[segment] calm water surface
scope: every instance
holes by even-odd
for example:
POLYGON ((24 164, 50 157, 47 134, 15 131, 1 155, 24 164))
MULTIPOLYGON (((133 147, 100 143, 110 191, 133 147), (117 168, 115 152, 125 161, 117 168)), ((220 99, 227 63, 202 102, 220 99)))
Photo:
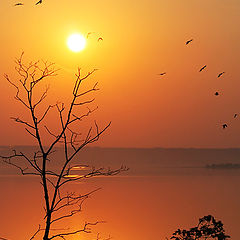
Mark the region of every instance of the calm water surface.
MULTIPOLYGON (((98 231, 106 237, 110 234, 115 240, 148 240, 165 239, 178 228, 188 228, 196 226, 200 217, 211 214, 223 222, 227 233, 235 240, 239 240, 240 198, 240 169, 224 170, 213 170, 204 168, 204 164, 217 163, 224 163, 230 157, 228 152, 225 157, 220 152, 218 157, 214 158, 215 154, 211 153, 208 159, 202 152, 195 154, 202 157, 195 160, 192 151, 190 156, 185 155, 179 156, 179 151, 177 156, 169 156, 167 160, 160 161, 144 159, 138 162, 136 156, 134 161, 127 160, 123 163, 130 166, 130 170, 124 174, 112 177, 101 177, 70 185, 67 191, 75 191, 83 194, 91 190, 101 187, 102 189, 94 194, 86 201, 80 214, 56 227, 76 229, 82 227, 85 221, 98 221, 103 220, 107 222, 92 229, 95 237, 98 231)), ((0 202, 0 237, 4 237, 10 240, 28 240, 41 222, 43 214, 42 195, 42 190, 37 178, 33 177, 18 176, 16 172, 1 165, 0 178, 0 189, 1 193, 0 202)), ((75 240, 94 240, 93 235, 82 234, 68 239, 75 240)), ((234 153, 230 162, 238 163, 239 155, 234 153)), ((130 159, 134 158, 135 154, 130 154, 130 159)), ((109 159, 105 154, 103 159, 109 159)), ((106 167, 111 164, 105 162, 106 167)))
MULTIPOLYGON (((155 176, 121 177, 101 178, 88 180, 88 184, 82 183, 71 185, 70 189, 77 192, 82 192, 102 186, 102 190, 94 194, 84 206, 82 213, 64 226, 77 226, 86 220, 106 220, 108 223, 104 224, 95 230, 108 234, 119 240, 130 240, 134 239, 143 240, 147 240, 164 239, 179 227, 189 228, 196 225, 199 217, 210 214, 223 221, 227 232, 233 239, 237 239, 240 213, 240 196, 239 192, 240 186, 240 177, 237 173, 234 176, 225 174, 226 175, 187 175, 155 176)), ((43 212, 42 210, 40 186, 36 178, 22 177, 5 177, 0 177, 1 199, 0 197, 1 215, 1 234, 10 239, 23 240, 28 239, 35 230, 43 212)), ((80 239, 87 239, 89 238, 85 235, 80 239)))

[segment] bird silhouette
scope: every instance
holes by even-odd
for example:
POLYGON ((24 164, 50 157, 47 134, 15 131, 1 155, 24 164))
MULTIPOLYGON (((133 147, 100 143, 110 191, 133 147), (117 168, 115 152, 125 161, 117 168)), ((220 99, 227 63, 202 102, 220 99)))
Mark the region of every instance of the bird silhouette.
POLYGON ((17 3, 13 6, 21 6, 25 4, 18 2, 20 3, 17 3))
POLYGON ((222 72, 218 74, 218 78, 222 76, 225 72, 222 72))
POLYGON ((99 42, 100 40, 103 41, 103 39, 104 38, 100 37, 98 39, 99 42))
POLYGON ((93 33, 95 32, 88 32, 86 38, 87 38, 93 33))
POLYGON ((228 125, 227 124, 223 124, 222 127, 224 129, 228 127, 228 125))
POLYGON ((204 70, 207 66, 208 65, 204 65, 199 71, 200 72, 204 70))
POLYGON ((165 72, 158 74, 158 75, 162 76, 166 74, 166 72, 165 72))
POLYGON ((219 94, 219 92, 215 92, 215 95, 218 96, 219 94))
POLYGON ((42 0, 40 0, 34 5, 42 4, 42 0))
POLYGON ((188 40, 185 44, 187 45, 194 40, 192 39, 188 40))
POLYGON ((234 119, 235 118, 239 115, 235 113, 234 115, 234 119))

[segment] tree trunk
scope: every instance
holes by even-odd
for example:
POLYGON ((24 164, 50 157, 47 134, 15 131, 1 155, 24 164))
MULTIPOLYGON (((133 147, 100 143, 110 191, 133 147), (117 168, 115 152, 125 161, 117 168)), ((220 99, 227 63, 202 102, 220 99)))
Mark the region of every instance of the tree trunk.
POLYGON ((50 227, 51 223, 51 214, 48 214, 47 217, 45 230, 43 240, 49 240, 50 227))

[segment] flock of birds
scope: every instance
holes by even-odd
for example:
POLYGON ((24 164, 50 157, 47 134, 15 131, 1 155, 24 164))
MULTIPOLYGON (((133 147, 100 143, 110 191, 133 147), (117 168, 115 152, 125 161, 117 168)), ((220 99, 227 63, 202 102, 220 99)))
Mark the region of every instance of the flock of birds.
MULTIPOLYGON (((17 2, 19 3, 14 4, 14 6, 21 6, 25 5, 21 2, 17 2)), ((88 32, 86 38, 90 38, 88 37, 94 33, 96 32, 88 32)), ((39 0, 39 1, 35 3, 35 5, 42 4, 43 0, 39 0)), ((98 42, 101 41, 103 41, 103 39, 104 38, 100 37, 98 38, 98 42)))
MULTIPOLYGON (((88 32, 86 36, 87 40, 90 36, 91 35, 95 33, 96 32, 88 32)), ((98 42, 101 41, 103 41, 103 39, 104 38, 100 37, 98 38, 98 42)))
MULTIPOLYGON (((20 6, 25 5, 21 2, 17 2, 19 3, 14 4, 14 6, 20 6)), ((42 4, 43 0, 39 0, 36 4, 35 2, 35 5, 42 4)))
MULTIPOLYGON (((204 71, 206 69, 207 65, 205 65, 201 67, 199 71, 200 72, 204 71)), ((223 72, 220 72, 217 76, 217 78, 219 78, 224 74, 225 74, 224 70, 223 72)), ((194 39, 191 39, 187 41, 184 43, 187 45, 191 43, 194 39)), ((225 122, 223 125, 222 123, 222 128, 224 129, 228 127, 228 126, 225 122)), ((19 6, 24 5, 23 3, 19 2, 20 3, 17 3, 13 6, 19 6)), ((88 32, 86 38, 89 38, 90 35, 94 33, 95 32, 88 32)), ((43 0, 39 0, 35 5, 42 4, 43 0)), ((217 90, 214 94, 215 96, 219 96, 220 95, 218 91, 217 90)), ((161 76, 162 76, 166 74, 166 72, 162 72, 162 73, 157 74, 161 76)), ((100 37, 98 38, 98 42, 101 41, 103 41, 103 39, 104 38, 100 37)), ((239 115, 235 113, 233 117, 235 118, 239 115)))
MULTIPOLYGON (((201 72, 206 69, 207 65, 205 65, 201 67, 199 71, 200 72, 201 72)), ((225 74, 224 70, 223 72, 220 72, 217 76, 217 78, 219 78, 224 74, 225 74)), ((187 45, 191 43, 194 39, 191 39, 187 41, 184 43, 187 45)), ((222 128, 225 129, 229 126, 225 123, 223 125, 222 123, 222 128)), ((218 91, 217 90, 214 94, 215 96, 219 96, 220 95, 218 91)), ((166 72, 162 72, 162 73, 157 74, 161 76, 162 76, 166 74, 166 72)), ((236 112, 233 117, 233 118, 237 118, 238 114, 236 112)))

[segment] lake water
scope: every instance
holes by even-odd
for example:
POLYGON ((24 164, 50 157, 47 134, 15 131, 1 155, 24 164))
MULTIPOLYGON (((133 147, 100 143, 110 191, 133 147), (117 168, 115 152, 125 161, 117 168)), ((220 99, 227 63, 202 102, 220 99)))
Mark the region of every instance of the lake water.
MULTIPOLYGON (((93 235, 83 234, 68 239, 94 240, 98 231, 105 237, 110 235, 117 240, 147 240, 166 239, 178 228, 188 228, 196 226, 200 217, 211 214, 218 220, 222 221, 227 232, 234 240, 238 240, 238 230, 240 214, 240 169, 206 169, 204 165, 214 163, 240 163, 240 153, 239 149, 211 150, 197 150, 191 149, 187 150, 173 149, 144 149, 105 149, 93 148, 85 151, 80 157, 88 164, 111 166, 128 165, 130 170, 118 176, 93 178, 82 182, 69 185, 68 190, 83 193, 101 187, 102 189, 94 194, 86 201, 80 214, 57 227, 75 229, 81 227, 85 221, 98 221, 103 220, 107 222, 93 228, 93 235)), ((28 240, 41 222, 43 212, 42 197, 42 190, 38 179, 34 177, 19 176, 15 170, 1 164, 0 179, 0 188, 1 192, 0 205, 1 212, 0 223, 0 236, 12 240, 28 240)), ((2 152, 9 150, 5 148, 2 152)), ((31 148, 26 150, 30 152, 31 148)))

